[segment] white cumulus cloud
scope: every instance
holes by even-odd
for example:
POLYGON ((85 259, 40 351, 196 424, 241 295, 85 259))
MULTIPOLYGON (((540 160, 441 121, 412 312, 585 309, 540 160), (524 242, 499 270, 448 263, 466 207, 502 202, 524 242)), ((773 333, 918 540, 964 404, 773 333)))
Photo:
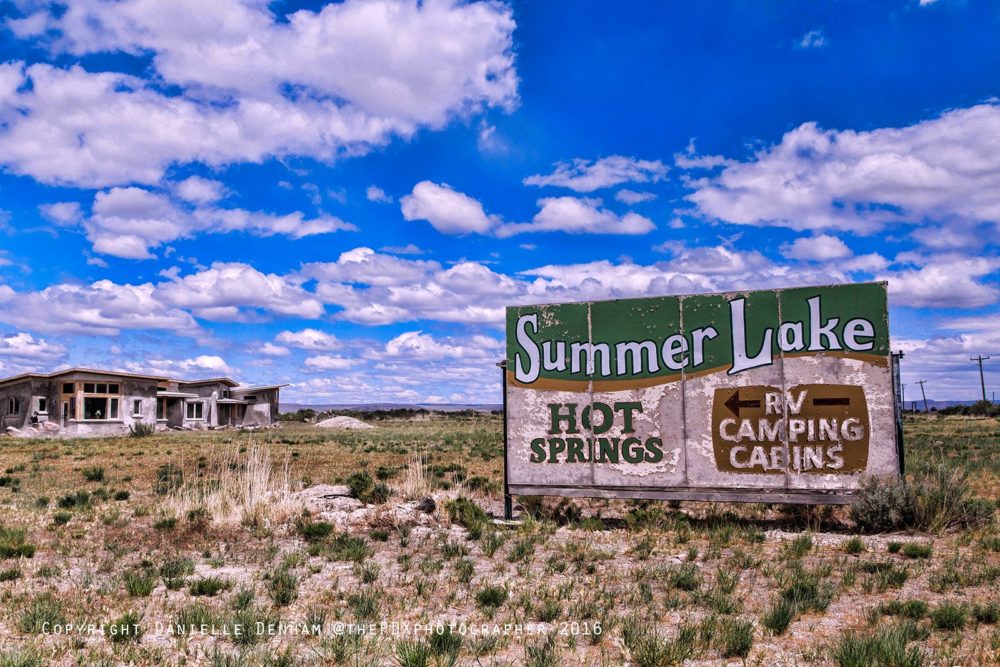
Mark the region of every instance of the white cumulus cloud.
POLYGON ((844 241, 837 237, 826 234, 818 234, 813 236, 796 238, 792 243, 782 246, 781 251, 787 258, 812 261, 826 261, 850 257, 853 253, 844 241))
MULTIPOLYGON (((152 250, 163 244, 202 233, 246 232, 258 236, 284 235, 294 238, 339 231, 355 231, 356 227, 333 216, 323 215, 308 220, 301 212, 282 215, 206 206, 188 207, 164 194, 136 187, 117 187, 96 194, 90 216, 81 221, 95 252, 129 259, 147 259, 153 257, 152 250)), ((205 189, 213 187, 198 181, 183 198, 211 198, 205 189)))
POLYGON ((315 329, 307 328, 297 332, 289 331, 283 331, 278 334, 275 339, 277 342, 297 348, 309 350, 330 350, 339 347, 340 343, 334 335, 315 329))
POLYGON ((669 168, 658 160, 643 160, 632 157, 616 155, 598 159, 592 162, 580 157, 569 162, 557 162, 553 173, 546 175, 537 174, 525 178, 523 182, 527 185, 540 186, 556 186, 571 189, 577 192, 585 193, 626 183, 643 183, 661 181, 665 176, 669 168))
POLYGON ((6 24, 17 38, 47 41, 60 60, 100 53, 149 54, 155 75, 149 82, 121 72, 90 72, 79 64, 66 65, 7 63, 0 72, 0 154, 8 169, 44 182, 96 187, 135 183, 156 184, 170 165, 197 162, 212 166, 297 155, 326 159, 362 153, 397 136, 407 138, 423 127, 440 128, 452 119, 492 107, 511 109, 518 101, 512 39, 515 24, 510 7, 494 2, 351 0, 277 17, 268 4, 249 0, 150 2, 146 0, 71 0, 6 24))
POLYGON ((342 370, 350 369, 354 364, 353 360, 342 356, 326 355, 318 355, 307 357, 304 361, 305 366, 310 370, 315 371, 342 370))
POLYGON ((509 223, 499 228, 498 235, 505 237, 528 232, 554 232, 559 231, 569 233, 640 235, 645 234, 655 229, 655 224, 644 216, 631 212, 620 216, 602 206, 601 199, 566 196, 540 199, 538 203, 541 208, 535 215, 530 223, 509 223))
POLYGON ((688 197, 703 216, 737 224, 787 227, 799 230, 839 230, 871 234, 891 224, 907 223, 922 224, 927 220, 946 221, 950 226, 989 222, 995 231, 1000 221, 1000 190, 994 186, 1000 177, 1000 143, 983 139, 1000 135, 1000 104, 990 103, 953 111, 906 127, 865 131, 821 129, 816 123, 806 123, 784 135, 778 144, 757 151, 751 159, 741 162, 726 161, 719 173, 689 181, 693 191, 688 197))
POLYGON ((500 222, 499 217, 486 214, 481 203, 468 195, 457 191, 447 184, 437 184, 430 181, 421 181, 415 185, 411 193, 400 199, 403 217, 408 221, 425 220, 441 233, 458 235, 472 233, 485 234, 491 232, 500 222))

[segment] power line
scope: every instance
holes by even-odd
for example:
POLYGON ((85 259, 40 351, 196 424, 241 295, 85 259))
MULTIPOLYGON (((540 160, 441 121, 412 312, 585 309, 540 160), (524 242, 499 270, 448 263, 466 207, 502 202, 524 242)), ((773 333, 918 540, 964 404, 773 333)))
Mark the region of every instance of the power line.
POLYGON ((986 397, 984 377, 983 370, 983 360, 989 360, 990 356, 983 357, 982 355, 978 355, 978 356, 974 358, 970 358, 970 361, 978 362, 981 384, 982 398, 983 402, 987 400, 986 397))
POLYGON ((925 380, 921 380, 916 383, 920 385, 922 397, 923 397, 924 408, 924 412, 927 413, 929 412, 927 400, 924 388, 925 380))

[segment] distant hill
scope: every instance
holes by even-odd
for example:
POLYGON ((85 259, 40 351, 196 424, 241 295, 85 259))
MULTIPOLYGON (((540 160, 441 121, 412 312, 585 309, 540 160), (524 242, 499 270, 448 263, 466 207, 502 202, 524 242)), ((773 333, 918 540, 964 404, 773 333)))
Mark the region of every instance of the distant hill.
POLYGON ((288 403, 281 402, 280 407, 281 412, 294 412, 300 409, 311 409, 319 412, 337 410, 370 411, 380 410, 409 409, 413 410, 420 409, 443 412, 454 412, 466 410, 472 410, 480 412, 488 412, 502 409, 502 404, 421 404, 387 403, 330 404, 310 404, 288 403))

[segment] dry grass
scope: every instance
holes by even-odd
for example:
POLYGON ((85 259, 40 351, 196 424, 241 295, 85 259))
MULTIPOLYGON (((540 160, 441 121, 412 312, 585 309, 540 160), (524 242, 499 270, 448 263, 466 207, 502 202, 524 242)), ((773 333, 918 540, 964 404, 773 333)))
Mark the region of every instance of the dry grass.
POLYGON ((169 491, 160 503, 161 515, 179 520, 203 517, 212 523, 222 526, 245 525, 269 529, 286 523, 301 511, 302 505, 294 499, 289 467, 290 455, 286 446, 280 464, 274 464, 276 447, 251 437, 247 446, 238 446, 232 443, 210 447, 197 466, 181 467, 183 481, 179 487, 169 491))
POLYGON ((405 470, 399 482, 394 485, 394 489, 404 500, 414 500, 428 495, 431 489, 425 470, 426 463, 423 455, 414 455, 407 461, 405 470))
MULTIPOLYGON (((136 438, 56 442, 0 441, 4 473, 20 482, 0 488, 0 539, 12 552, 0 564, 0 665, 398 665, 579 665, 738 664, 827 665, 872 664, 1000 664, 1000 528, 948 529, 938 534, 855 535, 845 510, 807 512, 779 507, 591 501, 524 501, 535 513, 513 528, 483 522, 474 505, 498 515, 502 501, 492 482, 501 478, 500 422, 496 417, 453 417, 422 422, 385 422, 372 432, 328 432, 294 424, 266 436, 225 433, 175 433, 136 438), (346 636, 329 631, 336 622, 415 623, 456 619, 481 626, 539 623, 553 633, 473 636, 427 634, 346 636), (353 502, 304 518, 292 494, 303 485, 344 483, 355 472, 393 489, 388 503, 358 509, 353 502), (139 619, 141 634, 122 636, 103 632, 54 636, 39 632, 45 622, 73 619, 118 627, 139 619), (257 623, 274 622, 324 627, 326 635, 259 634, 257 623), (401 513, 397 504, 431 495, 437 503, 435 514, 401 513), (209 636, 179 637, 164 630, 177 623, 214 626, 209 636), (158 485, 160 469, 167 464, 182 472, 177 484, 158 485), (83 470, 103 467, 100 477, 83 470)), ((920 475, 943 465, 967 465, 973 491, 996 501, 1000 469, 1000 421, 923 419, 907 422, 909 469, 920 475)))

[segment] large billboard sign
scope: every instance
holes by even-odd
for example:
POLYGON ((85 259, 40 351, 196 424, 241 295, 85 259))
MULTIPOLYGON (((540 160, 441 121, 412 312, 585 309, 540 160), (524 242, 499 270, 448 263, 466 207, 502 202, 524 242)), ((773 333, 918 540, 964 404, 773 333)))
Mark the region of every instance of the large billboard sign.
POLYGON ((511 307, 507 309, 506 401, 507 413, 506 475, 511 494, 782 502, 844 502, 856 488, 861 475, 899 472, 885 283, 866 283, 820 287, 511 307))

